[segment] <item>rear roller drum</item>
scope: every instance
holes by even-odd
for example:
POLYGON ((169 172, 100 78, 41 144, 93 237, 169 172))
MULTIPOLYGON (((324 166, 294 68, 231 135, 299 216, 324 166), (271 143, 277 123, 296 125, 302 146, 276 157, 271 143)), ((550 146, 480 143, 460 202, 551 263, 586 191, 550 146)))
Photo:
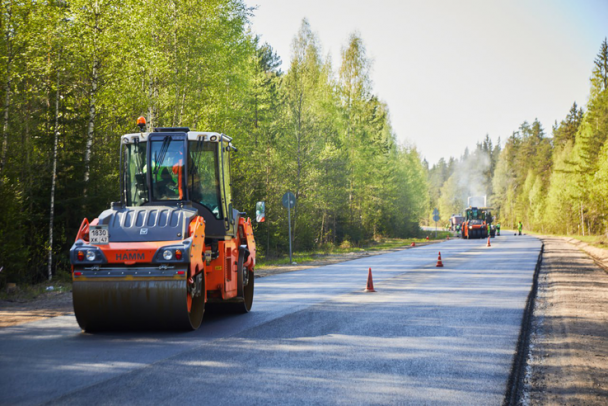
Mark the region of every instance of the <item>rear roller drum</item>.
POLYGON ((187 305, 188 317, 190 324, 189 329, 194 330, 198 329, 202 322, 205 310, 205 303, 204 299, 205 285, 203 273, 200 273, 194 277, 191 283, 189 282, 187 297, 187 305))
POLYGON ((239 297, 243 299, 237 303, 233 303, 233 311, 240 313, 248 313, 251 309, 253 301, 254 291, 254 277, 253 272, 247 269, 244 265, 245 258, 245 253, 241 252, 239 256, 237 268, 238 274, 239 297))
POLYGON ((240 313, 247 313, 251 310, 253 301, 254 293, 254 273, 248 270, 246 268, 245 271, 248 275, 247 276, 248 283, 244 286, 244 296, 242 304, 242 309, 240 309, 240 313))

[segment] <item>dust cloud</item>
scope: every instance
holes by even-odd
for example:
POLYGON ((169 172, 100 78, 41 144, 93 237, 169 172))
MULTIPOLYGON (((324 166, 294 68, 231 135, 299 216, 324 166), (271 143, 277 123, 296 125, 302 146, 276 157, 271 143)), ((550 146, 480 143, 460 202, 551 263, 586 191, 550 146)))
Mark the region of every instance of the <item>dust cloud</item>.
MULTIPOLYGON (((486 196, 489 198, 491 194, 491 160, 489 155, 478 149, 474 152, 470 154, 466 154, 459 160, 455 162, 455 166, 451 175, 441 189, 441 194, 438 203, 442 219, 446 220, 453 214, 461 214, 468 205, 468 197, 473 196, 486 196)), ((487 204, 492 205, 488 199, 487 204)))

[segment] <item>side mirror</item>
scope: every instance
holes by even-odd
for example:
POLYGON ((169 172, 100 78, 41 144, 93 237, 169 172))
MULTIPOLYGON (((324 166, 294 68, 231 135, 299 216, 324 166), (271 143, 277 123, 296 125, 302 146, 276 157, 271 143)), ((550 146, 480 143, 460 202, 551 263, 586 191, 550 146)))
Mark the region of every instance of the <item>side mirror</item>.
POLYGON ((234 212, 233 208, 232 203, 230 203, 228 209, 228 221, 230 225, 233 225, 235 222, 234 212))
POLYGON ((256 222, 261 223, 261 222, 265 222, 265 202, 257 202, 256 205, 256 222))

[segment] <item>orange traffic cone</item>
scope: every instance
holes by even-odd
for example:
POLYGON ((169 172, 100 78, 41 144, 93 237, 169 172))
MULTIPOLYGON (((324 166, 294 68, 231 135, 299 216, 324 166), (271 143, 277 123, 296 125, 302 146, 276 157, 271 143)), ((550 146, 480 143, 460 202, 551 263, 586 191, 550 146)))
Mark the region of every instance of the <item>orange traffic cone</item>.
POLYGON ((416 246, 414 241, 413 243, 412 241, 411 246, 411 247, 415 247, 416 246))
POLYGON ((437 267, 442 267, 444 266, 441 259, 441 253, 439 252, 438 256, 438 260, 436 266, 437 267))
POLYGON ((368 271, 367 286, 364 292, 376 292, 373 285, 372 273, 371 266, 368 271))
POLYGON ((488 237, 487 244, 486 246, 489 247, 491 247, 490 241, 490 237, 488 237))

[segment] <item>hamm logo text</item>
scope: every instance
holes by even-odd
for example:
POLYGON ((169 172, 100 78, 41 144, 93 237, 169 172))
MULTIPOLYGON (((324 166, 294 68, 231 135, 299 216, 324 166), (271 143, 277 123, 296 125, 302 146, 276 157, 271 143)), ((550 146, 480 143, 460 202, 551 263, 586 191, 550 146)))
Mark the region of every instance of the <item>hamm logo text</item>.
POLYGON ((144 260, 146 256, 142 253, 126 253, 124 254, 116 254, 116 260, 119 261, 123 261, 127 260, 131 261, 136 260, 144 260))

